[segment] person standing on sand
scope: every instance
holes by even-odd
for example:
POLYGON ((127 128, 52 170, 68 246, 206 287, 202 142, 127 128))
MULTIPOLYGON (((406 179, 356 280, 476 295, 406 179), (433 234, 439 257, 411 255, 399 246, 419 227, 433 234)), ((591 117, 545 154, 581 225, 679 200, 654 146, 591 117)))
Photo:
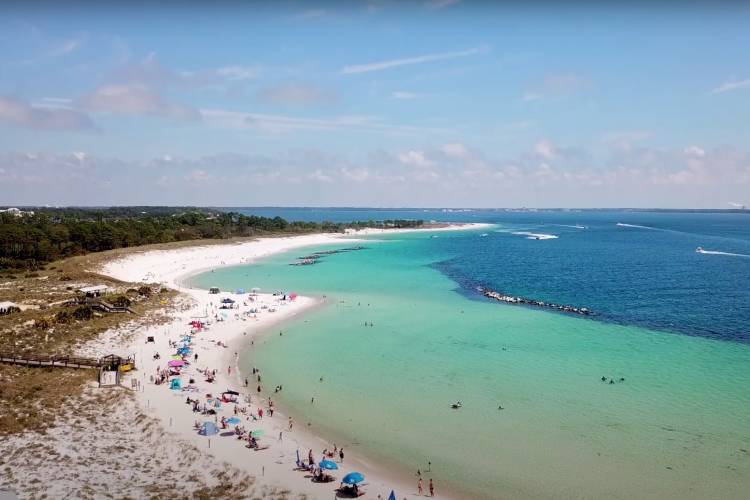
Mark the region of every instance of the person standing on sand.
POLYGON ((418 495, 422 496, 423 494, 423 487, 422 478, 420 477, 418 481, 418 495))
POLYGON ((434 486, 432 478, 430 478, 429 483, 429 488, 430 496, 433 497, 434 497, 434 486))
POLYGON ((340 463, 343 463, 344 457, 344 453, 343 446, 339 451, 339 452, 340 463))
POLYGON ((291 431, 293 427, 293 421, 291 415, 288 419, 288 430, 291 431))

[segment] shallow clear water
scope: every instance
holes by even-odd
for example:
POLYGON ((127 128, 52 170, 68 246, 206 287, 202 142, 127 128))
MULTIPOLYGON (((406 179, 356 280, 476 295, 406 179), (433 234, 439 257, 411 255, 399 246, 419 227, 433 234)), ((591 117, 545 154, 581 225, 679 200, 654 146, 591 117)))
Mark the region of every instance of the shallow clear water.
MULTIPOLYGON (((571 257, 572 272, 596 283, 581 291, 559 276, 560 259, 549 255, 571 251, 560 243, 597 232, 594 228, 544 231, 526 221, 514 221, 492 231, 382 236, 365 250, 328 256, 315 266, 288 266, 296 257, 310 253, 311 248, 278 255, 254 265, 219 270, 194 278, 195 285, 277 289, 327 297, 325 306, 283 326, 284 336, 267 335, 248 361, 263 369, 266 386, 284 385, 281 401, 300 420, 349 448, 354 447, 398 469, 415 471, 431 461, 436 484, 479 497, 620 498, 644 497, 743 498, 750 483, 750 350, 742 334, 743 322, 729 335, 719 327, 717 337, 736 337, 741 341, 716 341, 693 335, 712 335, 689 317, 669 330, 692 334, 666 333, 637 326, 642 316, 632 312, 636 322, 606 308, 616 301, 596 290, 622 289, 639 295, 620 281, 638 276, 639 262, 648 267, 653 255, 639 247, 662 244, 649 239, 658 231, 615 226, 614 235, 600 236, 603 245, 614 245, 627 230, 643 243, 630 243, 638 258, 608 256, 614 267, 610 273, 589 271, 579 257, 571 257), (472 291, 478 281, 508 292, 589 307, 600 312, 594 320, 490 302, 472 291), (533 241, 511 233, 526 225, 536 233, 557 234, 559 239, 533 241), (605 384, 600 377, 626 378, 624 382, 605 384), (449 403, 462 400, 462 410, 450 410, 449 403), (538 276, 539 284, 522 276, 538 276)), ((669 287, 650 284, 648 294, 677 294, 659 301, 662 312, 678 307, 684 297, 669 287)), ((748 313, 740 303, 729 301, 727 318, 748 313)), ((688 266, 695 255, 692 241, 685 243, 688 266)), ((717 238, 732 238, 725 230, 713 228, 717 238)), ((735 238, 738 248, 746 240, 735 238)))

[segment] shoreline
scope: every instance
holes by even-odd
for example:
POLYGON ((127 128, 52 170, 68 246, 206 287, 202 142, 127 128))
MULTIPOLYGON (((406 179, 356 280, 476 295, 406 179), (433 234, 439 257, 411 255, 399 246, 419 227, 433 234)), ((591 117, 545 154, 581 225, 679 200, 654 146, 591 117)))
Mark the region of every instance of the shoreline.
MULTIPOLYGON (((171 250, 153 250, 115 259, 103 265, 100 272, 111 277, 131 282, 160 283, 184 293, 188 299, 169 324, 141 329, 131 345, 120 347, 131 354, 135 351, 138 368, 133 377, 140 378, 141 390, 137 394, 138 404, 182 437, 215 456, 255 475, 261 481, 314 497, 330 497, 339 481, 324 484, 312 483, 307 473, 295 470, 296 452, 304 459, 311 448, 317 463, 321 458, 321 449, 333 446, 295 420, 292 432, 287 431, 288 416, 277 411, 273 418, 264 417, 255 422, 243 415, 242 426, 252 430, 262 430, 266 434, 259 442, 271 448, 261 451, 250 451, 234 437, 206 437, 198 435, 193 428, 193 420, 206 421, 206 417, 192 413, 184 401, 191 394, 175 393, 166 387, 149 383, 149 375, 154 375, 170 353, 169 340, 177 340, 188 331, 187 323, 190 318, 219 313, 214 302, 228 296, 237 299, 238 309, 232 309, 226 320, 213 323, 207 331, 198 332, 193 339, 195 352, 200 356, 197 363, 186 370, 182 378, 193 378, 201 390, 192 394, 204 396, 208 392, 215 394, 226 389, 233 389, 250 395, 249 411, 256 413, 260 403, 267 412, 270 391, 265 389, 259 402, 254 382, 245 388, 242 379, 251 375, 241 373, 238 362, 243 351, 272 327, 322 305, 322 299, 299 296, 292 302, 279 300, 271 294, 263 293, 250 306, 242 303, 243 297, 227 292, 209 296, 208 291, 189 287, 187 281, 191 277, 211 269, 248 264, 266 256, 302 247, 356 241, 358 236, 421 231, 431 232, 438 231, 478 229, 492 226, 488 224, 458 224, 436 228, 414 229, 372 229, 342 234, 317 234, 275 238, 266 238, 224 245, 198 245, 171 250), (216 382, 206 386, 196 368, 216 369, 216 382), (241 316, 254 307, 265 307, 278 309, 273 313, 263 309, 250 320, 241 316), (145 344, 147 336, 154 336, 155 344, 145 344), (152 350, 162 354, 161 360, 154 360, 152 350), (222 341, 228 348, 216 348, 217 340, 222 341), (235 372, 230 375, 226 370, 230 365, 235 372)), ((416 488, 408 482, 408 474, 398 474, 347 449, 344 463, 334 475, 340 479, 346 473, 354 470, 365 473, 367 498, 387 497, 393 488, 399 497, 416 488)), ((227 418, 232 415, 228 404, 222 411, 227 418)))

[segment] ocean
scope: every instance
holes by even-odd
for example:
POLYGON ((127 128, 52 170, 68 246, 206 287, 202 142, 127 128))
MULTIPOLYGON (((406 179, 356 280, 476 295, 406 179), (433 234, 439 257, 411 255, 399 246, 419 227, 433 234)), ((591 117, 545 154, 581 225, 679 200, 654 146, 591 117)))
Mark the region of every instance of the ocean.
POLYGON ((193 278, 195 286, 293 291, 326 298, 323 306, 278 328, 284 336, 268 335, 243 357, 247 366, 261 367, 266 386, 284 385, 278 402, 315 431, 396 470, 413 474, 428 467, 439 488, 477 498, 745 498, 750 482, 750 291, 750 215, 729 213, 678 213, 611 211, 498 212, 388 211, 318 209, 246 209, 252 213, 310 220, 413 218, 493 223, 492 229, 371 236, 361 250, 324 256, 316 266, 290 266, 297 258, 318 250, 347 247, 348 243, 275 255, 252 265, 221 269, 193 278), (529 306, 503 304, 483 297, 477 287, 486 287, 516 296, 591 309, 593 314, 585 317, 529 306), (462 409, 449 408, 460 399, 462 409))

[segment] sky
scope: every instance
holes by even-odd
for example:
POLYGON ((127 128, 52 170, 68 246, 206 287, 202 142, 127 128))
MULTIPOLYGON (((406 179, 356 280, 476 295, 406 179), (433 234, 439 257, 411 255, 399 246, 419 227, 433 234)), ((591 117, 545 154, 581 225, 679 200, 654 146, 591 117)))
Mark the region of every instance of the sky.
POLYGON ((373 207, 593 207, 728 208, 750 204, 750 2, 635 2, 626 7, 604 2, 478 2, 454 0, 391 1, 353 0, 346 2, 281 1, 267 2, 146 3, 4 2, 0 12, 0 205, 368 206, 373 207))

